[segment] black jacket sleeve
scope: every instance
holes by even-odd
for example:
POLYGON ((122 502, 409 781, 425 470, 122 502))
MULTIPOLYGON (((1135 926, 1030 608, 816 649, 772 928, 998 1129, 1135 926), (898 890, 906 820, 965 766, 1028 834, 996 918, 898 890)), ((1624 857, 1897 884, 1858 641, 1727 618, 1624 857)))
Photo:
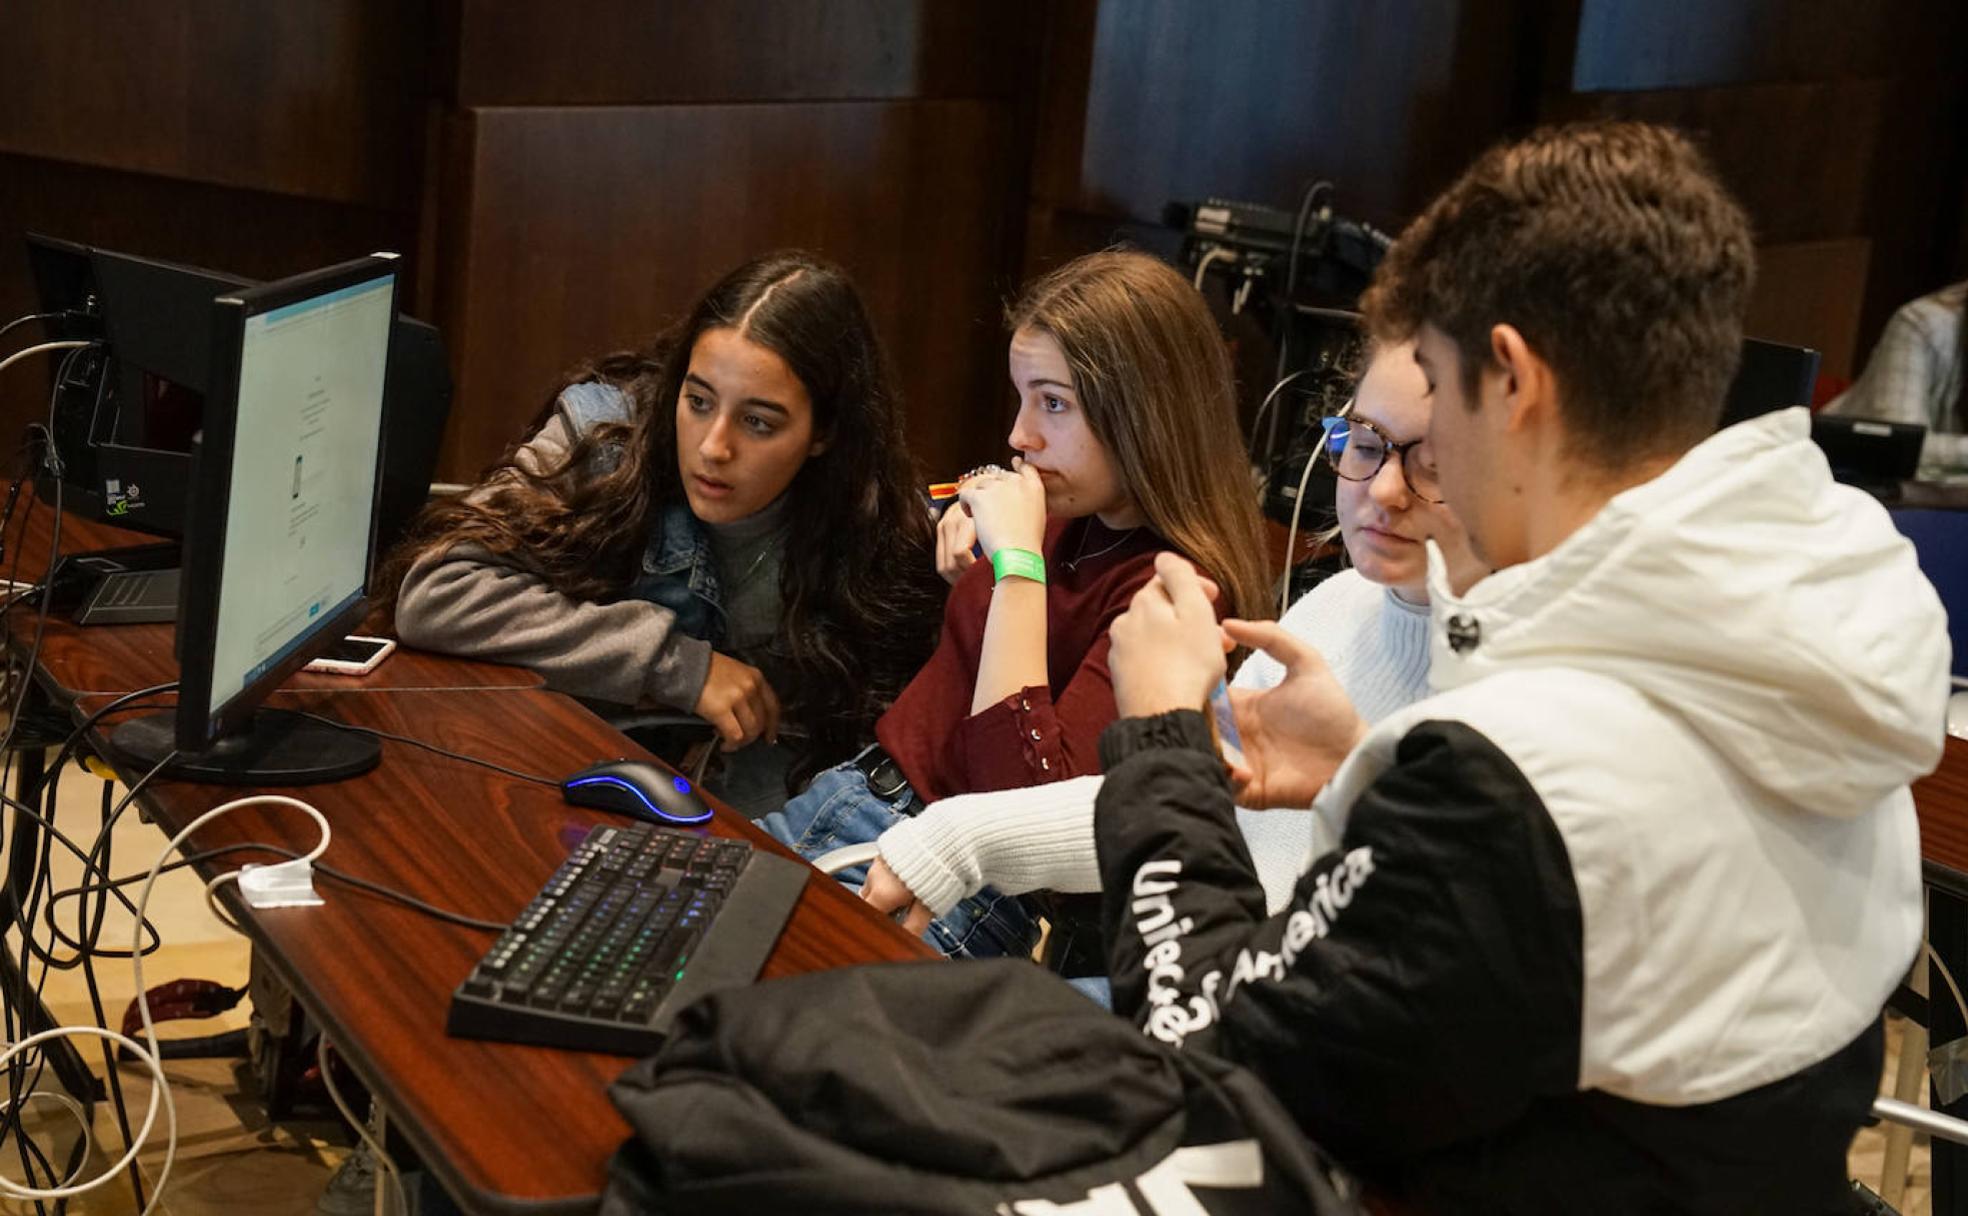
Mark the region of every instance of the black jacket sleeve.
POLYGON ((1493 743, 1461 722, 1421 722, 1398 743, 1393 763, 1355 801, 1340 849, 1317 859, 1299 880, 1289 908, 1272 918, 1235 820, 1231 795, 1201 714, 1186 712, 1114 723, 1101 742, 1107 777, 1097 800, 1096 829, 1115 1008, 1167 1043, 1210 1050, 1252 1069, 1286 1102, 1308 1134, 1362 1168, 1486 1134, 1511 1123, 1542 1095, 1572 1094, 1577 1089, 1582 976, 1580 904, 1563 840, 1527 779, 1493 743))

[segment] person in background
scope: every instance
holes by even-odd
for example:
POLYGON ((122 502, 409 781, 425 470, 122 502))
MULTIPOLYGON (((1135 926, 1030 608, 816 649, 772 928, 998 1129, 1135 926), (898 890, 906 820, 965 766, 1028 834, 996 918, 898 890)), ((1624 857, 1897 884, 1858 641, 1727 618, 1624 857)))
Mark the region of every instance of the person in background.
POLYGON ((1920 424, 1929 428, 1922 449, 1920 476, 1928 479, 1968 473, 1968 361, 1968 282, 1959 282, 1901 306, 1891 317, 1857 381, 1825 407, 1827 413, 1920 424))

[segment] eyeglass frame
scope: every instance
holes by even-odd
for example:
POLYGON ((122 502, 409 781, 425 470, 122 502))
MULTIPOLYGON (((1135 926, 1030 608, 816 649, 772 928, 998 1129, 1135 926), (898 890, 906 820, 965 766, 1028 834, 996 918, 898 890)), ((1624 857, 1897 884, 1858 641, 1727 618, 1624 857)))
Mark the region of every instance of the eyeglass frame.
MULTIPOLYGON (((1383 428, 1367 419, 1352 417, 1350 405, 1339 413, 1320 420, 1321 431, 1320 452, 1336 477, 1358 484, 1370 484, 1385 467, 1389 453, 1398 455, 1403 480, 1409 492, 1422 501, 1441 506, 1447 499, 1431 497, 1420 490, 1406 464, 1409 452, 1427 442, 1426 436, 1402 443, 1394 442, 1383 428), (1343 426, 1349 428, 1356 425, 1363 427, 1379 438, 1382 444, 1382 456, 1370 473, 1360 477, 1349 476, 1340 470, 1339 463, 1345 448, 1337 455, 1332 453, 1333 432, 1343 426)), ((1439 476, 1435 479, 1438 494, 1440 490, 1439 476)))

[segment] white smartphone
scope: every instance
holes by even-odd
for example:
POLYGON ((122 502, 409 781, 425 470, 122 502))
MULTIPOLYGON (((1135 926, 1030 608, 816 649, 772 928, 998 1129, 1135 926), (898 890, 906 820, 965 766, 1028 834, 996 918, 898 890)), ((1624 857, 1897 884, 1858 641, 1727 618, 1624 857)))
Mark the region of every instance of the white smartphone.
POLYGON ((396 648, 396 642, 392 639, 355 635, 349 635, 332 644, 323 654, 306 664, 305 670, 339 675, 358 676, 371 672, 396 648))

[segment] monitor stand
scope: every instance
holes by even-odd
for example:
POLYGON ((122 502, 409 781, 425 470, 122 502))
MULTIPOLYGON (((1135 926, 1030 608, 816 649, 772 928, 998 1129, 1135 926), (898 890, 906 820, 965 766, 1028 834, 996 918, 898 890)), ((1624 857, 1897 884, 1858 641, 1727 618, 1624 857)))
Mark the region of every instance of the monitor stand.
POLYGON ((71 618, 78 624, 173 623, 177 618, 179 569, 181 562, 181 544, 169 541, 125 547, 85 551, 63 555, 52 576, 49 610, 71 618))
POLYGON ((158 777, 212 784, 280 787, 324 783, 356 776, 379 765, 381 742, 374 736, 341 729, 294 711, 259 708, 237 733, 226 735, 207 751, 196 754, 178 754, 175 711, 146 715, 121 722, 110 734, 111 748, 146 773, 168 759, 158 777))

